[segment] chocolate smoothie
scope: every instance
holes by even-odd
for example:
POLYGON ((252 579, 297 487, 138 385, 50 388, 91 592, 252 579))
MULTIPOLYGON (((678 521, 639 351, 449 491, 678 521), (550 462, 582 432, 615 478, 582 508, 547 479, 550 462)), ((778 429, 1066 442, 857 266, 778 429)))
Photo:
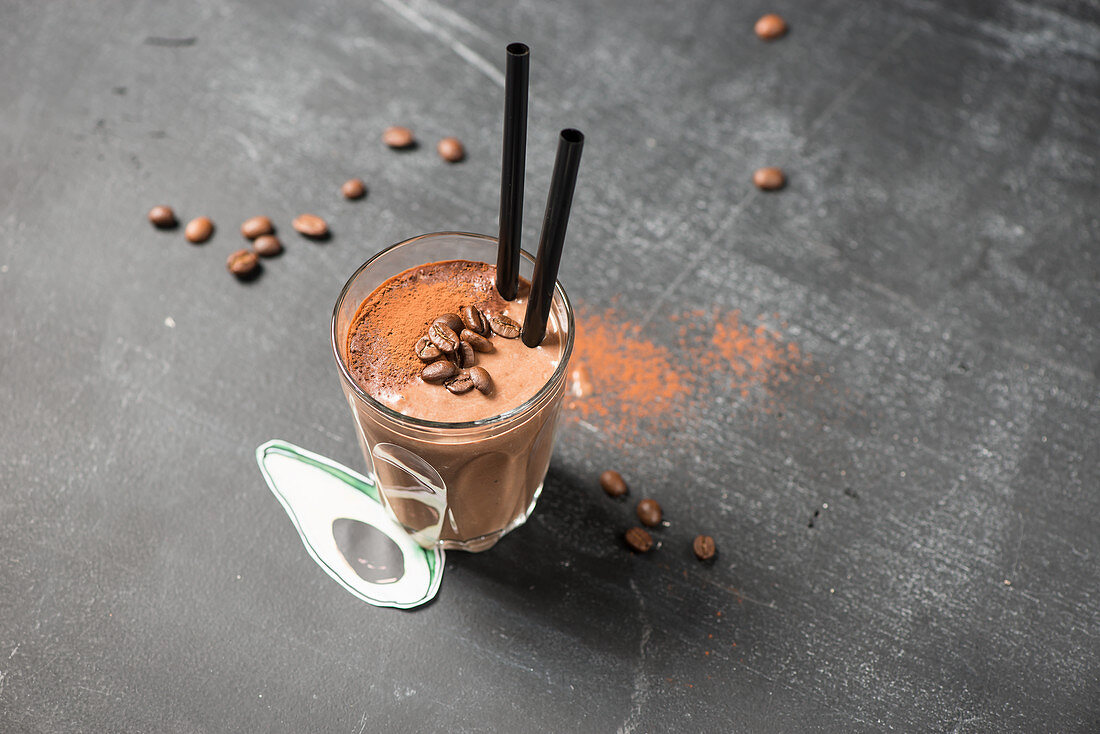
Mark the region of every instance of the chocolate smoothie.
POLYGON ((418 356, 416 347, 437 318, 445 314, 461 314, 463 306, 475 305, 487 318, 503 315, 522 325, 530 283, 521 279, 518 299, 503 301, 494 288, 495 266, 465 259, 427 263, 401 272, 382 283, 362 301, 347 329, 342 353, 348 372, 360 390, 402 416, 448 424, 467 424, 432 427, 398 419, 347 392, 360 429, 359 434, 387 505, 410 533, 425 547, 441 540, 446 547, 477 551, 492 546, 504 533, 523 522, 533 507, 548 467, 564 383, 564 372, 555 372, 563 355, 561 311, 552 312, 544 342, 532 350, 518 338, 508 338, 485 328, 485 347, 460 367, 481 367, 491 375, 492 387, 484 393, 474 388, 456 395, 443 384, 426 381, 421 373, 434 362, 456 361, 446 353, 427 359, 418 356), (517 411, 506 419, 492 420, 511 411, 517 411), (472 421, 486 421, 485 426, 468 425, 472 421))

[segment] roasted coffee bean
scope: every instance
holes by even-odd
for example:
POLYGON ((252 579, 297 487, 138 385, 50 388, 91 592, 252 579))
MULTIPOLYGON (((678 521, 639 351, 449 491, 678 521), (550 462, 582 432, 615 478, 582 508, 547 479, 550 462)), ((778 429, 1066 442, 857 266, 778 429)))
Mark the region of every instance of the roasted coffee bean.
POLYGON ((464 327, 462 319, 457 314, 451 313, 446 313, 436 317, 433 321, 433 323, 441 323, 456 333, 459 333, 464 327))
POLYGON ((206 241, 212 236, 214 229, 213 221, 209 218, 204 216, 192 220, 187 224, 184 231, 185 237, 189 242, 196 243, 201 243, 206 241))
POLYGON ((341 190, 344 197, 350 200, 360 199, 366 194, 366 188, 364 183, 361 179, 355 178, 347 181, 342 185, 341 190))
POLYGON ((318 216, 311 214, 301 214, 292 221, 293 228, 300 233, 308 237, 315 238, 325 237, 328 233, 328 226, 324 219, 318 216))
POLYGON ((626 495, 628 491, 628 486, 620 473, 612 470, 606 470, 600 476, 599 481, 602 488, 610 497, 620 497, 626 495))
POLYGON ((766 14, 757 21, 754 28, 756 35, 761 39, 770 41, 778 38, 782 36, 787 32, 788 28, 786 23, 782 17, 776 14, 766 14))
POLYGON ((271 234, 274 230, 271 220, 265 216, 253 216, 241 224, 241 233, 246 239, 253 240, 260 236, 271 234))
POLYGON ((712 537, 705 535, 698 535, 693 541, 692 547, 695 554, 700 560, 708 560, 714 557, 716 550, 715 542, 712 537))
POLYGON ((500 314, 492 314, 487 317, 489 325, 492 331, 498 335, 509 339, 519 337, 521 330, 521 325, 506 315, 500 314))
POLYGON ((252 251, 245 249, 241 249, 231 254, 228 258, 227 263, 227 267, 230 272, 239 277, 244 277, 253 273, 256 269, 259 263, 258 256, 252 251))
POLYGON ((418 358, 425 362, 432 362, 440 357, 442 353, 429 339, 426 335, 415 344, 415 352, 418 358))
POLYGON ((412 131, 406 127, 398 126, 391 126, 384 131, 382 137, 384 144, 392 148, 407 148, 414 144, 414 137, 412 131))
POLYGON ((444 360, 433 362, 425 366, 421 372, 421 376, 424 381, 432 383, 441 383, 455 376, 458 372, 458 368, 450 362, 444 360))
POLYGON ((461 310, 461 319, 465 327, 476 334, 484 336, 488 334, 489 328, 484 316, 480 309, 473 305, 466 305, 461 310))
POLYGON ((774 167, 763 167, 755 171, 753 175, 753 182, 759 189, 769 191, 781 189, 785 184, 785 174, 780 168, 774 167))
POLYGON ((482 367, 476 366, 469 370, 470 377, 473 382, 474 387, 483 394, 488 395, 493 391, 493 382, 490 373, 482 367))
POLYGON ((173 211, 169 206, 159 205, 153 207, 148 214, 148 219, 155 227, 163 229, 172 228, 177 226, 177 220, 173 211))
POLYGON ((494 349, 490 340, 467 329, 463 329, 460 334, 460 339, 464 342, 468 343, 476 352, 488 353, 494 349))
POLYGON ((449 354, 454 352, 460 342, 459 338, 455 332, 442 323, 438 322, 434 322, 430 327, 428 333, 428 337, 435 346, 445 353, 449 354))
POLYGON ((652 527, 659 525, 662 518, 662 511, 660 506, 655 500, 649 499, 643 499, 638 504, 636 508, 636 514, 643 524, 652 527))
POLYGON ((464 341, 460 341, 455 349, 452 353, 448 354, 448 358, 460 368, 466 368, 470 367, 476 363, 476 356, 470 344, 464 341))
POLYGON ((625 532, 625 540, 628 546, 633 550, 641 553, 648 552, 653 546, 653 540, 651 535, 645 530, 639 527, 633 527, 625 532))
POLYGON ((474 382, 470 375, 467 371, 463 370, 458 375, 447 381, 445 385, 448 391, 456 395, 468 392, 474 388, 474 382))
POLYGON ((464 146, 457 138, 451 137, 445 137, 438 142, 437 151, 441 158, 448 162, 453 163, 463 160, 465 156, 464 146))
POLYGON ((282 252, 282 246, 280 241, 275 235, 269 234, 259 236, 255 239, 252 246, 254 252, 263 257, 271 257, 277 255, 282 252))

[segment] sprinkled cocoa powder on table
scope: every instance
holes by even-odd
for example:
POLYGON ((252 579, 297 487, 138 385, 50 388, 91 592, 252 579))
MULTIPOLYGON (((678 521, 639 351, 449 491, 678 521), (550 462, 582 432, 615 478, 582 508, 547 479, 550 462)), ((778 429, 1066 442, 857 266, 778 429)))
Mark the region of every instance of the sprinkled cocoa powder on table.
POLYGON ((567 417, 582 420, 601 431, 616 447, 651 446, 666 440, 669 435, 689 429, 718 394, 731 396, 758 410, 771 410, 770 392, 809 366, 809 359, 796 343, 785 340, 780 330, 784 326, 777 315, 769 319, 758 317, 755 324, 743 323, 740 312, 692 311, 669 315, 667 324, 652 324, 642 330, 613 308, 602 312, 580 305, 577 309, 577 332, 571 364, 571 383, 566 397, 567 417), (671 347, 656 340, 670 331, 675 337, 671 347))
POLYGON ((680 346, 690 353, 706 374, 721 375, 723 384, 742 398, 749 398, 755 388, 766 389, 788 381, 808 363, 797 343, 786 341, 779 329, 786 327, 777 314, 773 314, 770 321, 779 323, 777 327, 769 328, 764 322, 769 321, 765 315, 758 315, 754 324, 743 324, 740 309, 723 314, 696 310, 686 315, 675 315, 669 318, 674 322, 681 322, 678 332, 680 346))
POLYGON ((574 395, 587 393, 588 397, 575 398, 570 405, 585 419, 602 418, 601 422, 623 429, 631 420, 652 418, 680 410, 690 391, 686 378, 676 367, 676 358, 668 348, 658 345, 621 320, 613 309, 599 316, 581 306, 577 311, 577 332, 572 359, 575 384, 570 391, 574 395))

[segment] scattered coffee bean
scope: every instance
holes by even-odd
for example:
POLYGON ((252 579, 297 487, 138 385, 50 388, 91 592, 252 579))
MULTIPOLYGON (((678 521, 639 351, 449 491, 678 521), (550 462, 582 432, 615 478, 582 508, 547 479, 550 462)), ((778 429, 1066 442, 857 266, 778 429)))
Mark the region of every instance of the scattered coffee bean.
POLYGON ((442 353, 429 339, 426 335, 415 344, 415 352, 418 358, 425 362, 432 362, 440 357, 442 353))
POLYGON ((391 126, 383 132, 382 139, 385 145, 397 149, 410 147, 414 142, 414 137, 412 131, 406 127, 398 126, 391 126))
POLYGON ((640 553, 648 552, 653 546, 653 540, 651 535, 645 530, 639 527, 633 527, 625 532, 625 540, 628 546, 633 550, 640 553))
POLYGON ((608 470, 601 473, 599 480, 602 488, 610 497, 620 497, 626 495, 628 491, 628 486, 620 473, 612 470, 608 470))
POLYGON ((458 373, 458 368, 448 361, 436 361, 424 367, 421 373, 422 380, 431 383, 440 383, 453 377, 458 373))
POLYGON ((252 251, 245 249, 241 249, 231 254, 228 258, 227 263, 227 267, 230 272, 239 277, 244 277, 253 273, 256 269, 259 263, 258 256, 252 251))
POLYGON ((196 243, 201 243, 206 241, 212 236, 214 229, 213 221, 209 218, 204 216, 192 220, 187 224, 184 231, 185 237, 189 242, 196 243))
POLYGON ((650 527, 654 527, 660 524, 662 517, 662 511, 660 506, 655 500, 649 499, 643 499, 637 504, 636 513, 641 522, 650 527))
POLYGON ((698 535, 693 541, 692 547, 695 554, 700 560, 708 560, 714 557, 716 550, 715 542, 711 536, 703 535, 698 535))
POLYGON ((437 152, 445 161, 453 163, 463 160, 465 156, 464 146, 457 138, 451 137, 445 137, 437 144, 437 152))
POLYGON ((350 200, 360 199, 366 194, 366 188, 364 183, 361 179, 355 178, 347 181, 342 185, 341 190, 344 197, 350 200))
POLYGON ((461 319, 466 328, 475 333, 484 336, 490 331, 484 315, 479 308, 473 305, 466 305, 461 310, 461 319))
POLYGON ((786 23, 782 17, 776 14, 766 14, 757 21, 754 28, 756 35, 760 38, 767 41, 774 40, 782 36, 787 32, 788 28, 786 23))
POLYGON ((473 380, 468 372, 463 369, 458 375, 447 381, 445 385, 448 391, 456 395, 468 392, 474 388, 474 384, 473 380))
POLYGON ((253 251, 259 255, 265 257, 271 257, 280 254, 283 249, 281 242, 274 234, 266 234, 257 237, 253 242, 253 251))
POLYGON ((169 206, 159 205, 153 207, 148 214, 148 219, 155 227, 163 229, 172 228, 177 226, 177 220, 173 211, 169 206))
POLYGON ((463 342, 467 343, 477 352, 487 353, 493 350, 491 341, 482 336, 467 329, 463 329, 460 334, 460 338, 463 342))
POLYGON ((482 367, 476 366, 469 370, 470 377, 473 382, 474 387, 483 394, 488 395, 493 391, 493 382, 490 373, 482 367))
POLYGON ((271 234, 274 230, 271 220, 265 216, 253 216, 241 224, 241 233, 246 239, 253 240, 260 236, 271 234))
POLYGON ((763 167, 755 171, 753 175, 753 182, 759 189, 768 191, 781 189, 785 184, 785 176, 782 170, 776 167, 763 167))
POLYGON ((456 364, 460 368, 466 368, 470 367, 476 363, 476 356, 473 349, 470 344, 464 341, 459 341, 458 345, 452 353, 448 354, 448 358, 456 364))
POLYGON ((325 237, 328 233, 328 226, 324 219, 312 214, 301 214, 293 220, 292 225, 295 230, 308 237, 315 238, 320 238, 325 237))
POLYGON ((519 337, 521 330, 521 325, 506 315, 500 314, 494 314, 487 317, 489 325, 492 331, 498 335, 509 339, 519 337))
POLYGON ((459 342, 459 338, 455 332, 444 324, 437 321, 430 326, 428 333, 428 337, 435 346, 443 352, 448 354, 453 353, 458 346, 459 342))
POLYGON ((441 323, 456 333, 459 333, 464 327, 463 321, 457 314, 451 313, 446 313, 433 319, 433 323, 441 323))

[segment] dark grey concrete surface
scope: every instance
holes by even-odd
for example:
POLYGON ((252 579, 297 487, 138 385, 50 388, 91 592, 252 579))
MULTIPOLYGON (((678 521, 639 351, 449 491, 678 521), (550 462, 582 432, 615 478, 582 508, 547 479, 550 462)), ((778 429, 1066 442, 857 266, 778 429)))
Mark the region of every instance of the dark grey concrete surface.
POLYGON ((0 13, 0 732, 767 731, 1100 731, 1100 214, 1100 12, 1096 3, 780 0, 774 3, 498 2, 407 0, 223 3, 3 2, 0 13), (787 391, 781 417, 726 396, 661 450, 614 442, 598 421, 564 426, 546 490, 533 520, 486 555, 451 554, 438 601, 411 614, 368 607, 317 570, 255 468, 253 448, 277 436, 362 468, 326 339, 330 308, 343 281, 369 254, 410 235, 443 229, 493 232, 496 225, 503 46, 515 39, 533 46, 526 242, 533 246, 559 127, 577 125, 589 138, 561 280, 594 311, 612 303, 634 323, 657 324, 670 312, 714 307, 780 315, 822 379, 787 391), (631 511, 602 497, 593 478, 608 465, 624 469, 637 492, 660 499, 671 522, 658 553, 634 558, 616 541, 631 511), (224 270, 242 219, 263 212, 276 219, 288 248, 253 284, 239 285, 224 270), (218 223, 216 238, 200 248, 148 227, 145 211, 160 202, 218 223), (296 238, 288 221, 303 210, 328 217, 335 237, 321 245, 296 238), (396 156, 377 142, 381 129, 401 121, 427 143, 419 152, 396 156), (769 162, 787 167, 791 183, 779 194, 755 194, 750 171, 769 162), (790 19, 790 36, 766 45, 750 34, 756 17, 773 9, 790 19), (446 168, 431 149, 447 133, 467 142, 468 161, 446 168), (704 527, 721 547, 717 564, 698 565, 687 544, 704 527), (338 197, 339 183, 355 174, 368 181, 369 198, 353 205, 338 197))

